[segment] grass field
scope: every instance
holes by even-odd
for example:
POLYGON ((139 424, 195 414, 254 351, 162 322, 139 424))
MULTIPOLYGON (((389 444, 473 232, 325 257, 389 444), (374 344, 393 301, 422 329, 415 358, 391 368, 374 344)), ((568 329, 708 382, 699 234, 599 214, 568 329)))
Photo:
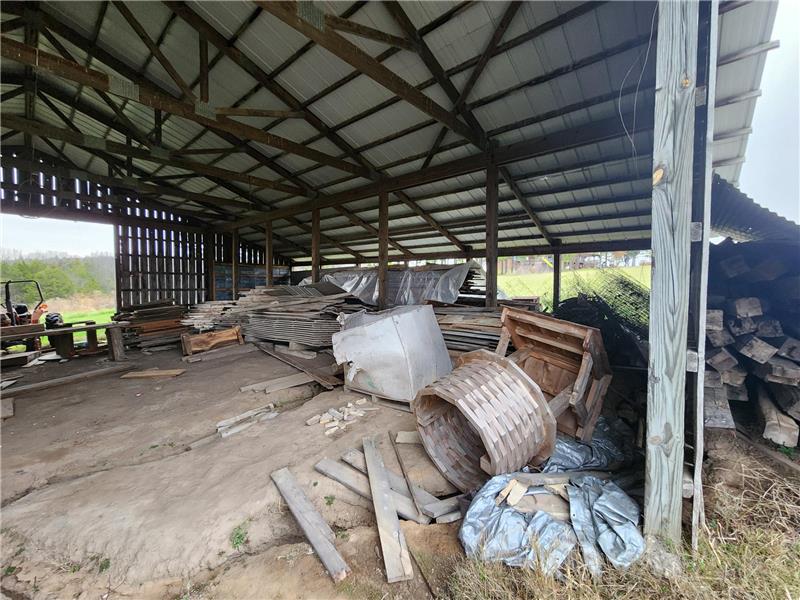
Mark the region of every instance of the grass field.
MULTIPOLYGON (((531 274, 509 275, 498 275, 498 288, 510 298, 525 296, 539 296, 544 306, 551 307, 552 301, 553 273, 533 273, 531 274)), ((561 294, 562 299, 576 296, 579 289, 591 289, 592 281, 596 279, 600 269, 583 269, 574 271, 562 271, 561 294)), ((648 288, 650 288, 651 266, 645 265, 634 267, 620 267, 618 270, 648 288)))

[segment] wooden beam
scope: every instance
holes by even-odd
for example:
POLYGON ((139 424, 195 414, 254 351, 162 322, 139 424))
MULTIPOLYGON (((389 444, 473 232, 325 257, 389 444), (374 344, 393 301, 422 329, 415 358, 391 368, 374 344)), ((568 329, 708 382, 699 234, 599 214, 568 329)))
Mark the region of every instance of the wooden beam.
MULTIPOLYGON (((718 46, 719 8, 717 0, 700 4, 698 54, 698 85, 705 88, 704 101, 696 104, 696 119, 694 153, 694 176, 692 207, 692 221, 702 223, 702 238, 700 242, 692 245, 690 295, 690 310, 693 317, 692 328, 693 348, 697 353, 699 366, 705 363, 709 246, 710 236, 712 172, 712 146, 709 142, 714 136, 716 110, 710 105, 716 97, 717 56, 718 46)), ((693 442, 694 458, 691 533, 691 546, 693 553, 698 550, 700 532, 705 523, 704 496, 702 478, 704 449, 705 411, 705 369, 700 369, 692 376, 694 403, 694 438, 693 442)))
POLYGON ((301 111, 266 109, 262 109, 242 107, 218 107, 214 109, 216 115, 229 116, 256 117, 279 118, 305 118, 305 113, 301 111))
POLYGON ((560 302, 561 288, 561 276, 562 256, 560 252, 556 252, 553 256, 553 310, 554 312, 560 302))
POLYGON ((312 261, 311 265, 311 274, 312 282, 315 283, 319 281, 320 277, 320 209, 315 207, 312 211, 312 236, 311 257, 312 261))
POLYGON ((67 80, 82 84, 98 90, 128 98, 148 107, 161 110, 187 119, 212 129, 230 133, 241 139, 250 139, 350 173, 368 176, 367 172, 361 167, 315 150, 304 145, 266 132, 257 128, 225 118, 217 119, 197 112, 195 106, 172 98, 152 88, 134 85, 127 81, 96 70, 85 68, 71 61, 64 60, 57 56, 18 42, 10 38, 2 37, 0 48, 3 57, 53 74, 67 80))
POLYGON ((486 274, 486 291, 485 306, 494 309, 497 305, 497 276, 498 244, 498 225, 497 221, 498 211, 498 169, 496 165, 490 164, 486 172, 486 223, 485 234, 486 274))
POLYGON ((379 241, 378 264, 378 305, 381 310, 388 308, 387 289, 388 255, 389 220, 388 215, 388 193, 382 190, 379 194, 379 241))
POLYGON ((272 221, 266 221, 264 225, 265 233, 265 258, 266 280, 266 285, 271 287, 274 283, 273 266, 274 261, 273 252, 273 242, 272 221))
POLYGON ((695 129, 695 100, 697 60, 698 4, 661 1, 659 7, 656 72, 655 122, 653 154, 652 250, 654 263, 650 300, 646 465, 644 534, 662 538, 677 547, 681 542, 682 481, 684 450, 685 385, 687 364, 687 336, 689 301, 689 272, 692 183, 692 151, 695 129))
MULTIPOLYGON (((236 226, 243 226, 253 223, 263 222, 264 218, 277 219, 289 215, 308 212, 314 203, 321 209, 375 196, 382 187, 388 191, 402 190, 486 169, 490 161, 486 154, 476 154, 409 173, 386 178, 379 182, 370 183, 360 187, 330 195, 316 201, 273 210, 258 217, 249 217, 236 222, 236 226)), ((502 165, 585 145, 619 137, 625 134, 619 117, 613 117, 608 119, 594 122, 580 128, 551 133, 546 136, 495 148, 492 155, 492 160, 495 164, 502 165)), ((653 125, 652 117, 641 114, 636 123, 636 132, 651 129, 653 125)), ((624 114, 623 119, 628 122, 629 114, 624 114)))
POLYGON ((97 149, 114 154, 155 162, 192 171, 201 176, 217 177, 246 184, 252 189, 271 189, 301 196, 307 195, 303 189, 260 177, 252 176, 202 163, 182 159, 172 158, 170 152, 163 148, 154 147, 150 149, 135 147, 128 143, 124 144, 35 121, 28 120, 14 115, 4 115, 4 122, 9 126, 31 134, 69 143, 73 145, 97 149))
POLYGON ((413 43, 407 39, 390 34, 331 14, 325 14, 324 20, 325 26, 331 29, 341 31, 390 45, 399 48, 414 52, 416 49, 413 43))
POLYGON ((231 286, 232 296, 232 300, 237 300, 238 292, 239 266, 240 261, 239 250, 239 235, 237 231, 233 231, 231 234, 231 269, 232 281, 231 286))
POLYGON ((202 102, 209 102, 209 74, 208 51, 208 40, 203 36, 199 34, 199 72, 200 98, 202 102))
POLYGON ((317 17, 325 19, 323 13, 311 4, 302 5, 291 2, 257 1, 256 3, 266 11, 315 42, 322 47, 360 71, 384 87, 402 98, 423 112, 445 124, 456 133, 472 141, 474 137, 469 128, 456 118, 447 110, 373 58, 332 30, 321 31, 303 16, 312 19, 317 17))
POLYGON ((177 85, 182 91, 185 97, 193 101, 196 99, 191 88, 180 75, 172 64, 166 57, 160 49, 150 37, 142 25, 136 18, 126 4, 120 0, 114 0, 113 4, 135 32, 140 39, 146 46, 177 85))

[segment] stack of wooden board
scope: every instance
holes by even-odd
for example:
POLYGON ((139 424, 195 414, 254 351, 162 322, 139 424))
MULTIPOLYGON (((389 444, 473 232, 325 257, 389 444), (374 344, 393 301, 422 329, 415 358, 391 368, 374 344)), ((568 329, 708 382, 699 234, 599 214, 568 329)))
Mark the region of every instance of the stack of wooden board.
POLYGON ((143 348, 175 343, 179 342, 182 334, 188 331, 188 327, 182 324, 186 311, 185 306, 176 305, 173 299, 167 299, 125 307, 112 317, 112 321, 124 321, 129 323, 123 330, 123 337, 125 345, 136 346, 143 348))
POLYGON ((475 307, 450 305, 452 306, 435 306, 434 311, 448 350, 455 351, 471 351, 481 349, 495 350, 500 339, 501 329, 500 313, 498 310, 475 307))
POLYGON ((735 244, 728 241, 712 248, 709 266, 709 285, 706 327, 706 359, 705 396, 721 400, 752 403, 766 426, 764 436, 782 445, 796 446, 798 442, 798 423, 800 419, 800 303, 800 265, 797 260, 800 249, 798 243, 756 242, 735 244))

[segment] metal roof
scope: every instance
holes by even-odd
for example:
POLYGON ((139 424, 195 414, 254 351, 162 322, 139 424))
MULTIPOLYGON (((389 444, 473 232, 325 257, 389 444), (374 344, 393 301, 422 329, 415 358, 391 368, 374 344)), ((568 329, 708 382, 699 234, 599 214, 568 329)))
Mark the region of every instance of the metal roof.
MULTIPOLYGON (((165 195, 158 200, 217 224, 266 210, 301 205, 311 194, 335 194, 370 183, 368 171, 387 176, 419 172, 431 151, 430 166, 481 153, 480 149, 441 124, 265 10, 249 2, 206 1, 181 3, 125 2, 133 17, 196 94, 199 82, 198 26, 224 38, 226 50, 210 44, 209 106, 305 111, 306 118, 230 117, 344 161, 356 174, 254 141, 240 141, 185 118, 167 115, 162 127, 160 146, 187 160, 308 190, 306 196, 250 185, 225 176, 200 175, 153 159, 133 158, 139 177, 192 192, 251 202, 252 209, 228 207, 213 209, 201 202, 165 195), (196 151, 229 148, 231 152, 204 155, 196 151)), ((490 141, 501 146, 559 133, 605 119, 624 119, 627 129, 653 116, 655 2, 525 2, 520 4, 464 103, 490 141)), ((512 163, 506 168, 527 205, 540 217, 548 233, 565 244, 649 238, 652 131, 647 130, 512 163)), ((740 175, 777 2, 727 2, 720 7, 714 154, 715 172, 734 183, 740 175)), ((44 1, 40 5, 38 48, 103 72, 143 82, 177 99, 181 88, 113 3, 44 1)), ((390 196, 390 256, 401 256, 398 247, 413 253, 458 251, 460 245, 483 249, 484 175, 471 173, 410 188, 390 196)), ((505 2, 404 1, 398 4, 456 90, 461 91, 511 5, 505 2)), ((154 110, 140 103, 115 98, 121 118, 96 91, 37 70, 35 120, 65 129, 64 115, 83 133, 125 144, 127 128, 150 134, 154 129, 154 110)), ((377 256, 377 198, 365 198, 321 210, 322 257, 352 259, 343 246, 370 260, 377 256)), ((454 103, 421 54, 340 30, 340 35, 452 113, 454 103)), ((547 243, 510 187, 500 179, 500 248, 528 247, 547 243)), ((402 39, 409 36, 388 5, 378 2, 314 2, 315 9, 402 39)), ((289 238, 294 245, 275 246, 287 258, 306 260, 311 243, 311 214, 298 214, 272 223, 277 239, 289 238)), ((89 172, 106 175, 108 166, 96 153, 66 142, 54 142, 64 159, 89 172)), ((21 85, 26 68, 6 59, 2 62, 3 94, 21 85)), ((0 7, 3 22, 32 14, 22 3, 4 2, 0 7)), ((24 96, 18 95, 2 102, 3 115, 26 115, 24 96)), ((263 233, 244 226, 241 237, 263 244, 263 233)), ((4 136, 3 145, 20 145, 22 133, 4 136)), ((53 155, 53 148, 36 138, 36 152, 53 155)), ((23 28, 9 28, 8 38, 24 41, 23 28)))

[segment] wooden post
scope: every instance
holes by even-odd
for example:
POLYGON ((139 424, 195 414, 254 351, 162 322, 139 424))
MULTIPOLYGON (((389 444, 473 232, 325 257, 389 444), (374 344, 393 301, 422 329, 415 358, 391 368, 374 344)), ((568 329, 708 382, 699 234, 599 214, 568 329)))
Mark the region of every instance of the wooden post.
POLYGON ((231 249, 232 256, 231 259, 231 274, 232 278, 231 291, 233 300, 237 300, 238 287, 239 265, 239 236, 237 231, 233 231, 231 235, 232 240, 231 249))
POLYGON ((498 247, 498 225, 497 221, 498 209, 498 173, 497 166, 493 164, 487 168, 486 175, 486 263, 486 295, 485 306, 492 308, 497 306, 497 269, 498 247))
POLYGON ((378 306, 382 310, 387 308, 387 284, 388 262, 388 193, 382 190, 379 194, 379 243, 378 266, 378 306))
POLYGON ((703 86, 703 102, 696 102, 696 125, 694 155, 694 180, 692 210, 692 221, 701 223, 702 240, 692 245, 690 300, 693 346, 698 356, 698 371, 693 377, 694 415, 694 455, 691 545, 693 551, 697 550, 700 530, 704 522, 704 502, 702 482, 702 469, 704 449, 704 369, 699 366, 705 364, 705 344, 711 197, 712 173, 712 144, 714 128, 714 115, 713 104, 715 97, 718 36, 718 0, 700 4, 697 69, 697 86, 703 86))
POLYGON ((117 312, 122 311, 122 289, 123 285, 122 280, 122 252, 120 234, 120 225, 114 223, 113 228, 114 250, 115 272, 115 286, 116 308, 117 312))
POLYGON ((663 1, 659 3, 655 98, 652 211, 652 243, 653 263, 650 307, 645 501, 644 530, 646 535, 660 537, 677 546, 681 540, 682 479, 684 451, 684 424, 689 296, 689 273, 692 182, 692 149, 694 133, 698 15, 699 3, 663 1))
POLYGON ((200 100, 207 103, 209 100, 209 75, 208 52, 208 40, 204 36, 200 35, 199 42, 199 55, 200 71, 199 75, 200 81, 200 100))
POLYGON ((215 269, 215 234, 212 232, 206 232, 203 237, 203 247, 205 263, 206 282, 206 301, 212 301, 216 300, 215 269))
POLYGON ((561 260, 562 258, 560 253, 554 253, 553 258, 553 313, 560 302, 561 278, 561 260))
POLYGON ((317 283, 320 278, 320 212, 319 208, 314 208, 312 211, 312 222, 311 267, 311 272, 312 282, 317 283))
POLYGON ((274 255, 273 257, 273 246, 272 223, 271 221, 265 221, 265 258, 266 280, 266 285, 271 287, 274 283, 273 270, 274 255))

